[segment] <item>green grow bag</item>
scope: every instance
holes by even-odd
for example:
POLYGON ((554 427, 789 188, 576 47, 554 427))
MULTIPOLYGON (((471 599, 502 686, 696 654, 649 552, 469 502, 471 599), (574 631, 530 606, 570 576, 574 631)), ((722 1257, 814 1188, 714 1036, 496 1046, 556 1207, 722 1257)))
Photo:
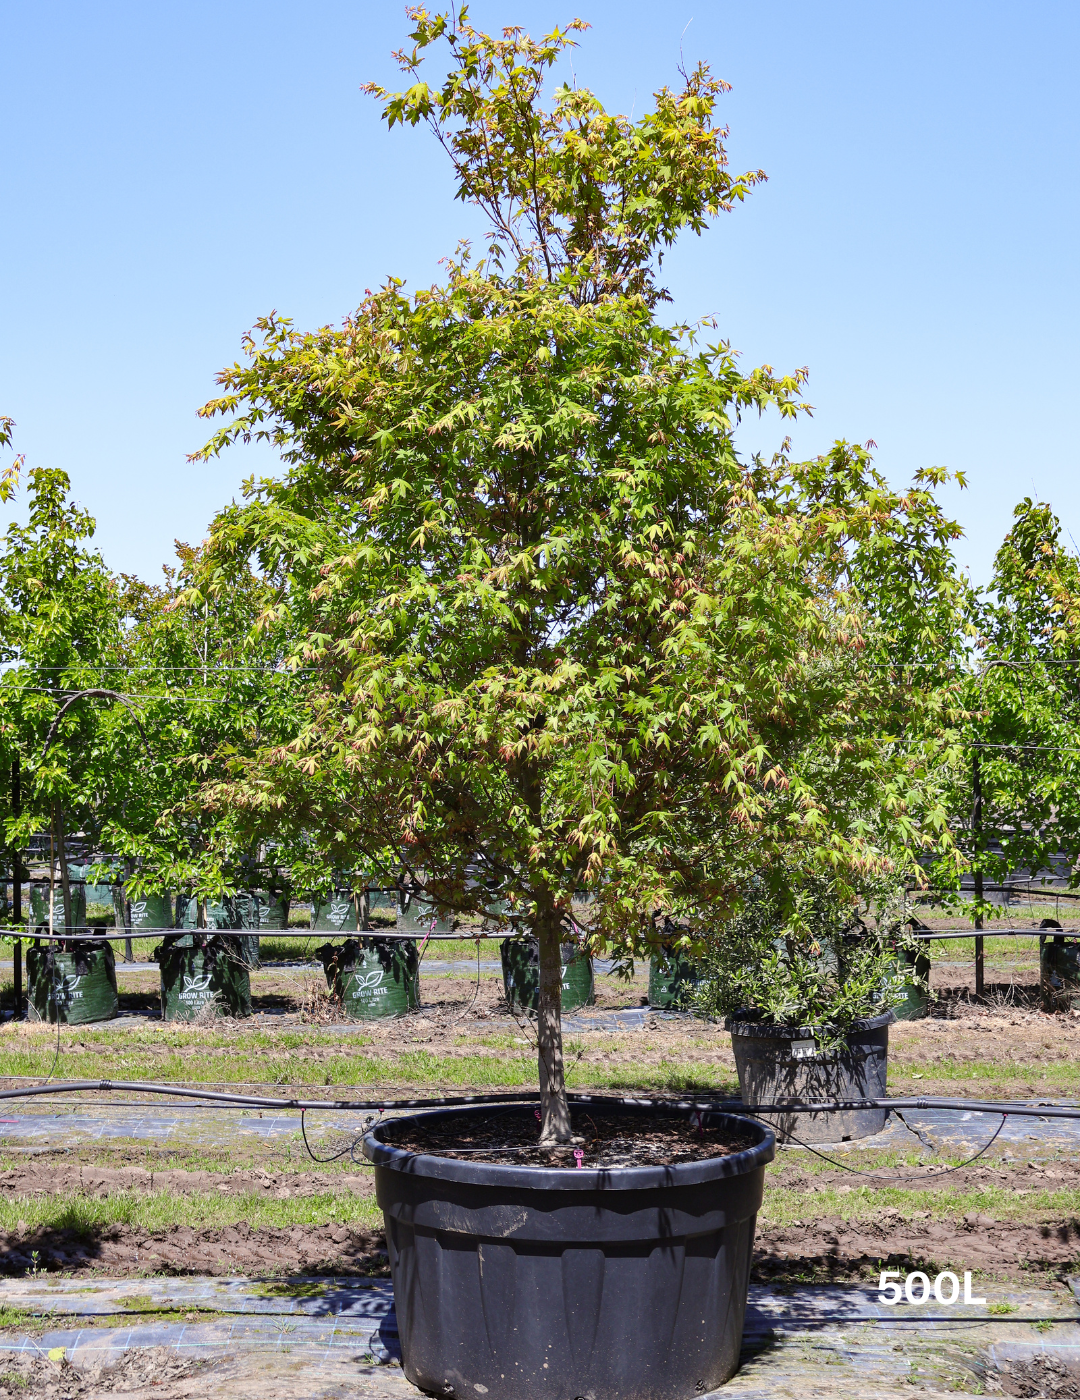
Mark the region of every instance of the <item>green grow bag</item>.
POLYGON ((678 950, 666 950, 662 953, 654 953, 651 959, 648 986, 648 1005, 655 1009, 678 1009, 687 1006, 690 993, 700 979, 698 964, 678 950))
MULTIPOLYGON (((240 891, 228 902, 235 919, 234 927, 245 930, 256 930, 260 927, 261 915, 259 893, 250 891, 240 891)), ((241 956, 249 969, 257 969, 261 966, 260 947, 260 940, 257 933, 241 933, 237 939, 241 956)))
POLYGON ((283 931, 288 930, 289 910, 290 901, 287 896, 273 891, 260 890, 255 893, 258 906, 258 926, 260 930, 283 931))
MULTIPOLYGON (((538 1010, 539 990, 539 945, 536 939, 504 939, 501 945, 501 958, 505 992, 508 1003, 534 1011, 538 1010)), ((595 991, 591 956, 578 952, 573 944, 564 944, 561 949, 562 959, 562 982, 561 1005, 564 1012, 595 1003, 595 991)))
POLYGON ((1051 936, 1040 934, 1040 977, 1042 997, 1045 1009, 1052 1011, 1080 1009, 1080 940, 1056 933, 1051 936))
POLYGON ((423 897, 408 890, 401 890, 399 894, 396 926, 399 931, 416 933, 425 937, 431 933, 447 934, 454 931, 453 921, 435 917, 434 905, 423 897))
POLYGON ((107 1020, 117 1016, 118 1000, 114 954, 110 942, 93 943, 72 941, 69 945, 33 943, 26 951, 28 1020, 76 1025, 107 1020))
MULTIPOLYGON (((226 898, 216 901, 208 901, 205 906, 206 930, 234 930, 243 926, 235 898, 226 898)), ((187 895, 177 895, 175 927, 186 930, 198 930, 198 902, 194 897, 187 895)))
POLYGON ((334 891, 331 896, 314 902, 313 906, 311 927, 313 931, 351 933, 360 931, 360 916, 359 900, 354 898, 350 890, 334 891))
MULTIPOLYGON (((173 928, 173 895, 167 892, 162 894, 153 894, 134 896, 130 899, 130 926, 134 935, 144 930, 157 932, 173 928)), ((121 887, 117 887, 116 903, 118 923, 120 927, 126 926, 125 898, 121 887)))
POLYGON ((331 991, 340 998, 346 1013, 350 1018, 362 1020, 398 1016, 419 1007, 419 962, 416 941, 409 939, 363 937, 348 940, 342 945, 325 944, 315 953, 323 964, 331 991))
POLYGON ((898 952, 896 966, 899 972, 906 974, 904 986, 905 999, 892 1009, 897 1020, 905 1021, 925 1018, 928 1013, 929 995, 930 958, 926 952, 907 949, 898 952))
POLYGON ((160 969, 162 1016, 165 1021, 194 1021, 208 1006, 219 1016, 245 1017, 251 1014, 250 977, 237 937, 219 934, 207 935, 200 931, 169 939, 156 949, 154 955, 160 969))
POLYGON ((113 881, 107 878, 106 883, 88 883, 88 873, 91 868, 91 862, 68 862, 69 879, 85 883, 87 905, 93 904, 109 906, 113 906, 113 881))
MULTIPOLYGON (((48 882, 34 882, 30 889, 30 906, 31 924, 34 929, 49 929, 49 917, 50 888, 48 882)), ((73 911, 72 928, 86 928, 86 888, 84 883, 69 881, 73 911)), ((53 932, 61 932, 66 926, 63 888, 58 879, 55 886, 53 909, 53 932)))

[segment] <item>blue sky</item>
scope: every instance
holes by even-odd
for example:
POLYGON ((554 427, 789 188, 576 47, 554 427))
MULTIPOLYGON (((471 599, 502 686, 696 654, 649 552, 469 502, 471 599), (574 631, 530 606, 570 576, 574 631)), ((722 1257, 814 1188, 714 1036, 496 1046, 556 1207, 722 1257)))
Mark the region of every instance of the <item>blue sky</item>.
MULTIPOLYGON (((809 456, 839 437, 878 443, 878 462, 896 485, 920 467, 939 463, 968 474, 971 489, 945 498, 967 533, 958 556, 984 582, 1016 501, 1029 493, 1049 500, 1080 539, 1080 493, 1074 425, 1078 358, 1077 156, 1080 107, 1071 95, 1080 24, 1076 3, 727 3, 576 0, 573 6, 483 2, 471 6, 474 24, 545 29, 578 13, 594 25, 573 59, 576 76, 614 109, 643 111, 655 86, 675 80, 681 39, 686 62, 704 58, 734 87, 723 106, 733 167, 764 167, 770 182, 701 239, 687 238, 667 264, 677 317, 713 314, 747 365, 808 366, 815 416, 796 433, 795 449, 809 456)), ((304 327, 337 320, 390 273, 421 285, 438 277, 438 259, 479 227, 472 212, 455 203, 444 157, 424 131, 386 133, 360 81, 394 79, 390 53, 406 36, 403 7, 391 3, 157 0, 154 4, 1 0, 5 95, 0 140, 4 209, 0 232, 0 411, 17 419, 17 444, 33 465, 63 466, 99 523, 98 540, 111 566, 152 577, 171 556, 173 538, 195 542, 247 473, 274 469, 270 455, 248 450, 205 467, 185 462, 207 431, 195 414, 256 316, 275 308, 304 327)), ((745 448, 775 446, 782 430, 768 421, 747 426, 745 448)))

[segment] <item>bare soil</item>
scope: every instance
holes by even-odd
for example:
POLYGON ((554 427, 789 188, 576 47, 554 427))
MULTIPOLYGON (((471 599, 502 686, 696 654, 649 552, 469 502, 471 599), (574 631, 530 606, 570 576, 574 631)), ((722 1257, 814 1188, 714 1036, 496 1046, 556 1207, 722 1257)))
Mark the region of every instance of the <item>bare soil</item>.
POLYGON ((53 1164, 32 1160, 0 1172, 0 1191, 17 1196, 72 1195, 105 1198, 123 1191, 168 1191, 180 1194, 215 1191, 222 1196, 264 1194, 267 1198, 284 1199, 310 1197, 338 1189, 366 1197, 374 1191, 372 1173, 327 1174, 307 1171, 275 1171, 258 1168, 221 1173, 199 1170, 170 1169, 157 1171, 140 1166, 102 1166, 94 1164, 53 1164))
POLYGON ((95 1229, 40 1228, 0 1235, 0 1274, 19 1275, 40 1271, 69 1273, 98 1272, 114 1277, 165 1275, 319 1275, 388 1276, 383 1234, 343 1225, 294 1226, 288 1229, 257 1228, 241 1224, 210 1229, 180 1226, 153 1232, 118 1223, 95 1229))
POLYGON ((207 1362, 180 1359, 170 1347, 129 1349, 111 1366, 99 1362, 77 1368, 65 1359, 54 1361, 41 1354, 17 1354, 0 1356, 0 1397, 46 1397, 50 1400, 74 1400, 78 1398, 123 1393, 131 1400, 140 1393, 162 1394, 161 1387, 167 1385, 169 1398, 199 1395, 207 1362))
POLYGON ((753 1145, 753 1138, 688 1121, 686 1117, 645 1118, 632 1114, 595 1114, 571 1108, 573 1143, 566 1145, 542 1145, 537 1141, 540 1128, 539 1111, 527 1116, 496 1111, 486 1118, 452 1118, 421 1129, 411 1124, 406 1130, 390 1122, 379 1135, 388 1144, 414 1152, 473 1162, 559 1168, 625 1168, 675 1165, 730 1155, 753 1145))
MULTIPOLYGON (((792 1226, 759 1228, 752 1274, 755 1282, 845 1281, 873 1277, 881 1268, 970 1270, 1003 1281, 1031 1282, 1033 1275, 1063 1280, 1080 1266, 1080 1220, 1051 1224, 1004 1223, 976 1214, 959 1223, 908 1219, 887 1208, 870 1220, 846 1221, 835 1215, 792 1226)), ((67 1275, 100 1274, 118 1278, 155 1275, 328 1276, 387 1277, 388 1271, 383 1234, 344 1226, 295 1226, 287 1231, 241 1225, 203 1230, 182 1226, 154 1232, 117 1224, 96 1232, 55 1228, 0 1235, 0 1274, 21 1276, 35 1269, 67 1275)))
POLYGON ((1003 1281, 1031 1281, 1033 1272, 1063 1281, 1080 1263, 1080 1219, 1054 1224, 1001 1223, 985 1215, 969 1215, 963 1224, 905 1219, 898 1211, 886 1209, 872 1220, 846 1221, 836 1215, 789 1227, 769 1227, 758 1232, 753 1271, 755 1281, 842 1281, 874 1276, 880 1268, 898 1268, 904 1271, 968 1270, 1003 1281))
POLYGON ((1049 1400, 1073 1400, 1080 1395, 1080 1365, 1071 1359, 1067 1360, 1048 1354, 1041 1354, 1029 1358, 1004 1360, 997 1371, 988 1375, 988 1393, 1000 1393, 1013 1397, 1045 1397, 1049 1400))

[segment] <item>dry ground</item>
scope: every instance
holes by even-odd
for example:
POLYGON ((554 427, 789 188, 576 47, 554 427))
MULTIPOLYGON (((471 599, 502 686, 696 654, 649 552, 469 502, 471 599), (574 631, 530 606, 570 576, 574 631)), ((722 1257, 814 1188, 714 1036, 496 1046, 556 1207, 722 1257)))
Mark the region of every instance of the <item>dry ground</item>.
MULTIPOLYGON (((0 1142, 0 1270, 84 1272, 377 1273, 385 1268, 369 1169, 349 1162, 313 1165, 298 1142, 223 1141, 219 1147, 143 1144, 116 1138, 32 1153, 0 1142)), ((310 972, 271 967, 252 978, 257 1010, 286 1012, 239 1023, 64 1028, 55 1078, 126 1078, 233 1086, 262 1083, 272 1093, 334 1098, 531 1087, 537 1069, 530 1025, 506 1012, 497 975, 424 976, 424 1008, 407 1018, 346 1031, 328 1019, 310 972), (302 1003, 315 1018, 303 1024, 294 1013, 302 1003)), ((857 1177, 799 1151, 782 1152, 769 1170, 759 1232, 756 1273, 763 1280, 860 1276, 881 1265, 969 1268, 1003 1278, 1060 1279, 1080 1269, 1080 1156, 1028 1140, 1021 1156, 998 1149, 970 1168, 939 1179, 880 1180, 857 1177)), ((1047 1015, 1038 1009, 1033 941, 988 943, 993 1006, 973 1004, 968 948, 949 944, 936 960, 932 982, 939 999, 932 1018, 892 1028, 889 1092, 998 1099, 1080 1097, 1080 1015, 1047 1015)), ((717 1024, 652 1019, 645 1031, 567 1033, 569 1087, 610 1092, 738 1091, 729 1037, 717 1024)), ((10 1023, 0 1028, 0 1076, 44 1077, 53 1065, 57 1033, 46 1027, 10 1023)), ((863 1169, 923 1175, 930 1159, 914 1142, 910 1149, 863 1150, 843 1158, 863 1169)), ((156 967, 120 966, 121 990, 128 1007, 153 1003, 156 967)), ((600 978, 598 1011, 643 1004, 646 982, 640 976, 628 984, 600 978)))

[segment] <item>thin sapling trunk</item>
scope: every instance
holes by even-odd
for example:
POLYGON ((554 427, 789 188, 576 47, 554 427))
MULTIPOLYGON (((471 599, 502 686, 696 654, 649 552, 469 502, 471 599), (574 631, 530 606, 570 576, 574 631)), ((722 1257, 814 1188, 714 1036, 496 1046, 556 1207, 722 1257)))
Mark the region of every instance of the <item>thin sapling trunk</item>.
POLYGON ((536 928, 539 945, 539 990, 537 1034, 542 1123, 540 1143, 568 1143, 571 1139, 571 1127, 565 1087, 561 1021, 562 960, 561 955, 561 922, 555 910, 550 909, 537 919, 536 928))
POLYGON ((57 854, 59 862, 64 903, 64 917, 65 931, 70 933, 73 925, 73 915, 68 867, 64 834, 61 802, 57 801, 55 805, 55 822, 57 854))

